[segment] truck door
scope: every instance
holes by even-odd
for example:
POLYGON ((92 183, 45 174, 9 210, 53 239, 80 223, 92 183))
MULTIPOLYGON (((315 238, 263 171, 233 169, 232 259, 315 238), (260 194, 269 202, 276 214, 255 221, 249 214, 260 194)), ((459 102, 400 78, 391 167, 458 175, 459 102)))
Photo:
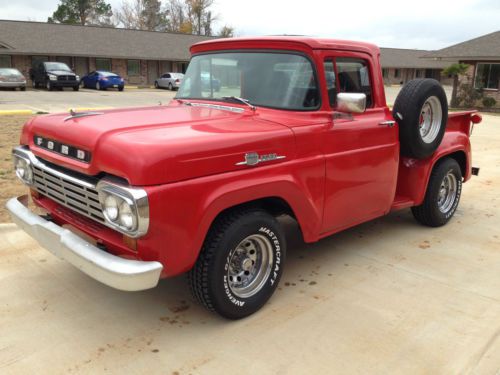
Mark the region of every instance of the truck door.
MULTIPOLYGON (((323 64, 328 94, 329 105, 333 115, 331 125, 327 128, 324 140, 324 153, 326 161, 326 170, 325 197, 322 232, 326 234, 381 216, 389 211, 395 195, 399 158, 399 146, 397 125, 387 121, 392 119, 387 108, 375 105, 374 92, 372 85, 374 74, 381 74, 370 63, 364 54, 342 53, 336 55, 325 53, 323 64), (337 112, 336 97, 338 92, 354 92, 366 94, 367 104, 366 112, 349 114, 337 112)), ((381 78, 375 81, 381 83, 381 78)))

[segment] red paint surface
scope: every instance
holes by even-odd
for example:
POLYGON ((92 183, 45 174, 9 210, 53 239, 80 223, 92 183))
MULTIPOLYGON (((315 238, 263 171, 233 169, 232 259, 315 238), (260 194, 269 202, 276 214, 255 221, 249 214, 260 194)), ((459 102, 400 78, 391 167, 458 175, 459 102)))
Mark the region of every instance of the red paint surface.
POLYGON ((53 213, 59 223, 69 223, 95 238, 100 238, 114 254, 148 260, 158 260, 164 264, 164 276, 172 276, 189 270, 195 262, 209 227, 218 214, 229 207, 266 197, 278 197, 287 202, 294 212, 307 243, 338 231, 385 214, 392 210, 421 204, 432 167, 440 158, 451 153, 465 153, 465 180, 470 178, 470 146, 469 137, 472 112, 450 113, 445 137, 437 152, 426 160, 399 159, 398 127, 379 126, 380 121, 393 120, 386 104, 378 48, 372 44, 319 39, 270 37, 260 39, 241 38, 205 42, 194 45, 191 50, 194 54, 215 50, 268 49, 300 51, 308 55, 316 64, 322 98, 322 108, 313 112, 298 112, 260 108, 254 112, 244 105, 242 113, 188 106, 174 101, 168 106, 105 111, 103 115, 63 121, 67 114, 41 116, 25 125, 21 139, 36 155, 54 163, 90 175, 105 173, 124 177, 131 185, 145 187, 150 203, 150 228, 148 234, 138 240, 136 254, 123 244, 121 234, 73 214, 65 213, 52 201, 44 197, 36 202, 53 213), (322 61, 328 56, 360 57, 368 60, 373 90, 373 107, 351 119, 334 119, 334 110, 329 107, 322 61), (88 164, 69 159, 36 147, 32 142, 35 134, 58 140, 92 152, 92 161, 88 164), (260 164, 256 167, 236 166, 247 152, 276 153, 287 158, 260 164))

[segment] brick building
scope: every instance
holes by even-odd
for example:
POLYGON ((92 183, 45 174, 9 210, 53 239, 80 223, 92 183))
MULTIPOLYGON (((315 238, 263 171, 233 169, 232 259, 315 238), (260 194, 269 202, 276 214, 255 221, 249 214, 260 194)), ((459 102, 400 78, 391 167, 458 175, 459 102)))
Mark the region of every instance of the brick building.
POLYGON ((469 83, 478 89, 482 89, 485 96, 493 97, 497 102, 497 106, 500 107, 500 31, 496 31, 440 50, 431 53, 426 56, 436 58, 442 61, 458 61, 469 65, 469 69, 463 76, 459 77, 459 83, 469 83))
POLYGON ((12 67, 17 68, 29 79, 29 70, 33 64, 40 60, 64 62, 75 70, 80 76, 94 70, 108 70, 120 74, 128 84, 135 84, 139 85, 152 84, 159 75, 164 72, 184 72, 190 57, 189 48, 192 44, 211 38, 203 36, 102 27, 67 25, 32 22, 0 20, 0 67, 12 67))
POLYGON ((452 78, 441 74, 442 70, 451 64, 451 62, 438 60, 434 58, 424 58, 430 51, 425 50, 390 48, 381 48, 381 63, 383 70, 384 84, 403 84, 415 78, 433 78, 439 81, 443 84, 448 85, 452 83, 452 78))

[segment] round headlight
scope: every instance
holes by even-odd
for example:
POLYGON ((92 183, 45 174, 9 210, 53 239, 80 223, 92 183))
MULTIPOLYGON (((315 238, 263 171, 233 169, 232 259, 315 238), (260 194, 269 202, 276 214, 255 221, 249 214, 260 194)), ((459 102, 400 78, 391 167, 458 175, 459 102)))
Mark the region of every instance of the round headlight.
POLYGON ((109 195, 105 198, 104 203, 104 211, 108 218, 112 221, 116 221, 118 217, 119 213, 119 203, 118 199, 114 196, 113 195, 109 195))
POLYGON ((18 178, 22 180, 22 181, 26 183, 30 183, 32 182, 33 174, 30 166, 27 160, 23 158, 17 157, 15 159, 15 172, 18 178))
POLYGON ((134 220, 134 214, 132 210, 132 209, 127 202, 123 201, 120 205, 119 210, 119 219, 120 225, 121 225, 127 229, 133 229, 135 225, 134 220))

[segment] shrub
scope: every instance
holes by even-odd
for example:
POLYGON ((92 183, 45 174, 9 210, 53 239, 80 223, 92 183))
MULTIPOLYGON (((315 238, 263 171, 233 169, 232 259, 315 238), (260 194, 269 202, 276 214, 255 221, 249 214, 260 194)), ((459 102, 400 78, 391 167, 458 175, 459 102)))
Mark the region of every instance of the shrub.
POLYGON ((485 108, 491 108, 497 104, 495 103, 497 103, 495 99, 491 97, 485 97, 482 99, 482 103, 485 108))
POLYGON ((475 107, 477 100, 483 99, 483 93, 481 89, 477 89, 472 85, 467 83, 465 84, 460 84, 457 97, 459 103, 468 108, 475 107))

